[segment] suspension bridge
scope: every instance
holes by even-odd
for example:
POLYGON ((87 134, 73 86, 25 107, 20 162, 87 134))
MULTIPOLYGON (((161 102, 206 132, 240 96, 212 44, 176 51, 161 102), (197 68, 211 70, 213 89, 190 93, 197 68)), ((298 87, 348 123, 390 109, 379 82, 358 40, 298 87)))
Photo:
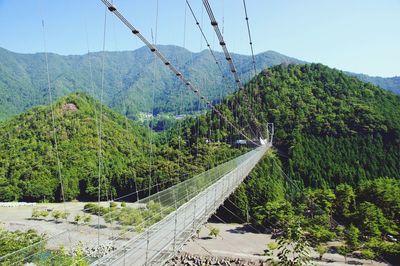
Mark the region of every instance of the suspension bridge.
POLYGON ((93 263, 93 265, 162 265, 170 259, 184 244, 198 230, 229 196, 250 172, 265 153, 271 146, 271 141, 263 144, 259 147, 243 155, 216 167, 208 171, 176 185, 166 190, 153 195, 141 201, 143 203, 158 199, 165 203, 164 199, 168 198, 173 200, 169 203, 177 209, 168 214, 164 219, 150 227, 144 232, 128 241, 122 246, 115 251, 93 263), (187 195, 183 201, 176 201, 179 193, 187 195))
MULTIPOLYGON (((137 37, 149 48, 152 53, 162 61, 164 65, 172 71, 187 87, 209 106, 211 110, 249 141, 259 147, 251 151, 201 174, 140 201, 142 203, 147 203, 153 200, 165 204, 164 198, 171 200, 169 204, 174 210, 161 220, 127 242, 115 251, 93 263, 93 265, 162 265, 170 259, 184 244, 208 219, 235 190, 239 184, 243 181, 267 151, 272 145, 274 130, 273 124, 267 123, 267 139, 260 138, 257 143, 226 117, 207 99, 193 83, 189 80, 152 44, 144 37, 136 27, 132 25, 112 3, 107 0, 101 0, 112 13, 137 37), (181 194, 185 195, 182 200, 177 200, 181 194)), ((218 24, 208 0, 203 0, 203 4, 224 53, 234 80, 239 90, 243 90, 243 86, 218 24)), ((211 53, 217 64, 219 64, 188 1, 185 0, 211 53)), ((253 61, 254 74, 256 74, 256 68, 246 6, 247 2, 243 1, 253 61)), ((248 94, 243 99, 243 103, 251 107, 248 94)), ((262 131, 258 128, 254 130, 250 127, 253 133, 261 136, 262 131)), ((256 119, 251 109, 251 119, 256 119)))
MULTIPOLYGON (((189 90, 193 93, 215 114, 248 143, 253 143, 254 149, 238 157, 212 168, 207 171, 147 197, 139 200, 135 203, 138 207, 144 209, 152 203, 158 203, 160 215, 158 221, 146 228, 140 233, 136 232, 131 238, 118 246, 117 249, 102 257, 97 257, 91 265, 163 265, 177 252, 216 211, 235 190, 248 175, 272 145, 274 130, 273 124, 266 121, 259 122, 251 108, 251 97, 246 94, 233 60, 208 0, 202 0, 203 5, 209 17, 211 26, 214 30, 224 54, 237 89, 243 92, 243 104, 249 107, 251 111, 249 115, 253 121, 253 127, 248 120, 247 131, 252 133, 252 137, 247 134, 242 125, 237 125, 232 119, 225 116, 206 96, 202 94, 200 89, 193 83, 168 59, 157 49, 156 45, 147 40, 136 27, 129 22, 113 3, 106 0, 101 0, 108 10, 128 28, 130 32, 147 46, 152 54, 162 62, 184 85, 189 90), (262 137, 262 132, 266 133, 266 138, 262 137), (260 125, 265 125, 264 129, 260 129, 260 125)), ((217 59, 205 34, 188 0, 185 1, 200 32, 224 79, 228 79, 223 72, 221 64, 217 59)), ((255 75, 257 74, 245 0, 243 2, 245 16, 252 56, 252 67, 255 75)), ((61 173, 60 162, 58 162, 58 166, 62 195, 63 193, 63 182, 61 173)), ((26 257, 21 261, 16 261, 16 266, 20 263, 29 262, 30 257, 26 257)), ((100 109, 99 131, 101 140, 101 111, 100 109)), ((58 151, 56 133, 54 129, 55 143, 55 149, 58 151)), ((48 73, 49 93, 51 103, 50 79, 48 73)), ((103 62, 102 86, 104 82, 104 60, 103 62)), ((70 232, 64 232, 60 234, 67 234, 70 241, 70 232)), ((101 172, 99 172, 99 187, 101 183, 101 172)), ((46 52, 47 73, 49 72, 46 52)), ((7 259, 11 254, 0 259, 7 259)), ((99 188, 99 205, 100 203, 100 186, 99 188)), ((52 118, 54 127, 54 113, 52 118)), ((101 145, 99 154, 101 155, 101 145)), ((98 244, 101 242, 99 237, 98 244)))

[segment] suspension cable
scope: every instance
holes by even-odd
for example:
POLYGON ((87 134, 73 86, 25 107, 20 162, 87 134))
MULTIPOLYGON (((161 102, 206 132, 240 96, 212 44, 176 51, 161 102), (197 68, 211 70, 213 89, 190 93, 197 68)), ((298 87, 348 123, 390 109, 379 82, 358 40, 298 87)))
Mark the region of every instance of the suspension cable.
MULTIPOLYGON (((254 77, 256 77, 257 73, 256 63, 254 54, 253 43, 251 35, 251 33, 249 21, 247 9, 246 0, 243 0, 243 5, 244 9, 245 17, 247 28, 249 43, 251 50, 252 62, 254 73, 254 77)), ((249 86, 250 95, 252 95, 252 97, 250 98, 254 99, 253 103, 255 103, 255 91, 253 91, 252 87, 252 83, 250 81, 249 86)), ((249 70, 249 80, 251 80, 251 75, 249 70)), ((252 102, 250 100, 250 105, 253 108, 252 102)), ((254 88, 256 87, 255 85, 254 88)))
MULTIPOLYGON (((186 0, 186 3, 190 10, 193 18, 200 32, 202 37, 207 45, 208 49, 212 56, 222 76, 224 84, 223 83, 224 87, 229 83, 225 74, 222 69, 220 61, 217 58, 205 34, 203 28, 203 16, 204 6, 202 9, 201 23, 200 24, 188 0, 186 0)), ((220 101, 222 101, 222 90, 220 90, 220 101)), ((220 119, 220 123, 219 127, 222 128, 221 121, 220 119)), ((202 48, 202 43, 201 41, 200 48, 201 50, 202 48)), ((255 135, 254 131, 251 132, 255 135)), ((231 109, 232 113, 233 115, 233 111, 231 109)))
MULTIPOLYGON (((57 132, 55 120, 55 115, 53 103, 53 99, 51 89, 50 75, 48 57, 46 41, 46 36, 45 23, 43 18, 42 21, 43 41, 46 69, 47 83, 48 89, 50 106, 51 114, 51 120, 53 129, 54 147, 56 155, 57 169, 60 184, 61 198, 62 196, 63 206, 64 211, 66 214, 66 203, 64 186, 64 182, 62 172, 62 168, 59 151, 58 142, 57 132)), ((71 238, 69 230, 67 230, 68 235, 68 239, 71 245, 71 238)))
MULTIPOLYGON (((250 114, 252 119, 254 122, 258 122, 258 120, 255 116, 250 104, 248 102, 247 98, 250 98, 245 92, 237 71, 236 67, 230 54, 227 48, 227 46, 222 34, 219 28, 218 23, 214 15, 211 7, 208 1, 209 0, 203 0, 203 4, 207 12, 210 19, 211 24, 213 27, 219 41, 219 43, 222 48, 225 55, 225 57, 230 67, 231 72, 233 76, 239 90, 239 92, 242 91, 245 96, 243 99, 246 103, 250 110, 250 114)), ((258 134, 262 137, 261 131, 256 124, 256 129, 258 132, 258 134)), ((253 132, 253 130, 250 125, 250 128, 253 132)))
POLYGON ((251 49, 252 61, 254 72, 255 77, 257 73, 257 71, 254 53, 253 44, 251 36, 251 32, 250 28, 248 15, 247 11, 246 0, 243 0, 244 11, 245 13, 245 18, 247 26, 248 35, 250 47, 251 49))
POLYGON ((194 19, 196 24, 198 27, 205 42, 210 52, 218 67, 221 73, 224 80, 226 77, 222 70, 221 65, 216 56, 214 52, 211 48, 211 46, 202 28, 202 26, 199 22, 188 0, 186 0, 186 3, 189 8, 192 15, 194 19))
POLYGON ((54 144, 55 154, 56 152, 57 169, 59 178, 62 200, 65 208, 65 196, 62 172, 61 167, 61 162, 59 153, 58 142, 57 131, 56 127, 54 109, 53 102, 53 98, 51 90, 51 86, 49 69, 48 56, 46 44, 45 29, 45 23, 43 18, 42 22, 43 36, 44 47, 44 51, 46 68, 47 83, 49 96, 50 107, 51 113, 51 118, 53 130, 54 144))
MULTIPOLYGON (((150 154, 149 175, 149 187, 148 196, 152 195, 151 194, 151 190, 150 189, 153 177, 153 166, 154 168, 153 162, 154 158, 153 157, 153 136, 154 118, 155 112, 154 114, 155 97, 156 75, 156 67, 157 69, 156 62, 156 58, 157 57, 153 56, 153 73, 152 88, 151 105, 151 119, 149 125, 150 132, 149 136, 150 144, 150 154)), ((152 41, 155 46, 157 44, 158 24, 158 18, 159 2, 160 1, 156 0, 156 5, 155 26, 155 32, 154 37, 152 33, 152 41)), ((156 179, 156 189, 158 193, 158 188, 157 181, 156 179)))
MULTIPOLYGON (((99 121, 98 142, 99 140, 98 162, 98 207, 100 207, 101 195, 101 177, 102 171, 101 173, 102 163, 102 131, 103 113, 102 115, 103 110, 102 105, 103 107, 103 97, 104 87, 105 65, 105 49, 106 37, 107 15, 107 11, 105 8, 104 19, 103 37, 102 58, 101 83, 100 98, 100 100, 99 121)), ((100 245, 100 215, 98 212, 97 226, 98 246, 100 245)))
POLYGON ((138 29, 133 26, 117 9, 114 5, 113 5, 107 0, 101 0, 106 6, 110 12, 111 12, 120 19, 122 23, 126 25, 131 31, 134 35, 138 37, 164 64, 166 66, 186 85, 188 89, 192 90, 195 94, 199 96, 202 101, 203 101, 216 113, 229 124, 236 129, 238 133, 248 140, 250 142, 257 146, 260 145, 256 143, 241 130, 237 127, 214 106, 205 96, 201 94, 197 88, 180 72, 178 70, 171 62, 166 59, 164 55, 141 34, 138 29))

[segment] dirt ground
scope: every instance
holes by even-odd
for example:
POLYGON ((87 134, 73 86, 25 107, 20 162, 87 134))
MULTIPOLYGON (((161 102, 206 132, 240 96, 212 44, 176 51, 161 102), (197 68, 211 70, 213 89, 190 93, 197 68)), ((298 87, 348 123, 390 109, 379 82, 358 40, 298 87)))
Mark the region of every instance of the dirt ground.
MULTIPOLYGON (((102 244, 109 243, 116 247, 120 245, 128 239, 134 236, 134 233, 125 231, 116 225, 106 224, 103 219, 93 215, 90 224, 85 224, 75 225, 74 218, 76 214, 84 214, 82 210, 85 203, 77 202, 69 202, 65 204, 59 203, 55 203, 37 204, 33 206, 0 207, 0 227, 9 230, 27 230, 32 228, 36 230, 40 233, 45 233, 48 237, 47 248, 52 249, 56 249, 62 246, 67 248, 75 246, 81 241, 86 247, 96 246, 99 239, 102 244), (35 220, 31 218, 33 208, 57 210, 63 211, 67 210, 70 214, 67 221, 56 223, 50 215, 44 219, 35 220)), ((182 251, 190 254, 204 256, 216 256, 241 258, 252 260, 267 259, 263 255, 267 244, 274 241, 269 234, 262 234, 257 232, 249 226, 237 224, 209 223, 200 230, 199 238, 189 241, 184 247, 182 251), (216 238, 212 238, 208 236, 210 227, 216 227, 220 229, 220 235, 216 238)), ((324 255, 324 261, 314 261, 314 265, 345 265, 345 258, 338 254, 328 253, 324 255)), ((387 265, 387 264, 371 261, 355 259, 352 258, 347 260, 360 265, 387 265)), ((312 250, 312 257, 317 258, 318 254, 312 250)), ((102 205, 107 206, 106 201, 102 205)))
MULTIPOLYGON (((270 234, 263 234, 256 231, 252 227, 237 224, 209 223, 201 229, 199 237, 192 240, 185 245, 182 251, 193 255, 208 256, 226 257, 243 258, 249 260, 264 260, 268 258, 263 255, 268 243, 274 242, 270 234), (220 231, 220 235, 216 238, 209 237, 209 227, 217 227, 220 231)), ((388 265, 386 264, 373 261, 348 258, 347 261, 350 264, 346 264, 344 256, 338 254, 328 253, 324 254, 323 261, 316 260, 318 257, 318 253, 312 250, 312 256, 315 260, 312 262, 316 265, 347 265, 351 264, 366 265, 388 265)))
MULTIPOLYGON (((98 239, 103 243, 111 242, 125 232, 119 226, 108 224, 100 217, 99 221, 97 216, 93 215, 90 223, 84 225, 82 221, 78 226, 74 221, 75 214, 84 215, 83 208, 86 203, 78 202, 69 202, 64 204, 62 203, 53 203, 37 204, 33 206, 0 207, 0 227, 9 230, 20 230, 25 231, 29 229, 34 229, 41 233, 45 233, 48 238, 47 247, 50 249, 58 249, 61 245, 67 248, 76 245, 81 242, 86 246, 96 246, 98 239), (67 221, 61 221, 56 223, 52 216, 35 220, 31 218, 33 208, 66 211, 70 213, 67 221), (98 220, 100 225, 98 228, 98 220)), ((132 237, 133 233, 127 233, 122 237, 132 237)), ((117 247, 122 240, 118 240, 114 242, 117 247)), ((101 206, 107 206, 107 202, 103 202, 101 206)))

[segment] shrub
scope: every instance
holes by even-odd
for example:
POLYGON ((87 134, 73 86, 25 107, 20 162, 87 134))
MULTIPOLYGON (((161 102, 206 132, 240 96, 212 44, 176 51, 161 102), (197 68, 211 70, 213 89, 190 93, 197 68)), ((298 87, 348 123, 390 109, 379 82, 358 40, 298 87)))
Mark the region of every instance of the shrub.
POLYGON ((54 210, 51 214, 53 218, 54 218, 56 222, 58 222, 58 218, 59 220, 62 214, 62 212, 58 210, 54 210))
POLYGON ((98 206, 96 205, 98 204, 92 203, 88 203, 84 205, 84 207, 83 211, 86 212, 91 213, 95 210, 96 210, 98 206))
POLYGON ((142 223, 143 222, 143 218, 141 214, 140 210, 134 208, 126 207, 127 208, 123 208, 120 212, 118 219, 121 224, 122 225, 126 226, 131 225, 137 225, 142 223))
POLYGON ((90 214, 87 214, 83 216, 83 222, 86 224, 90 223, 92 219, 92 218, 90 214))
POLYGON ((35 219, 38 219, 41 215, 41 211, 39 209, 35 208, 33 208, 31 217, 35 219))
POLYGON ((45 218, 49 215, 49 212, 46 210, 42 210, 40 213, 41 216, 45 218))
POLYGON ((110 202, 109 206, 110 204, 110 208, 116 208, 117 207, 117 203, 115 202, 110 202))
POLYGON ((62 219, 67 220, 68 216, 69 218, 70 213, 66 211, 62 211, 64 212, 61 212, 61 217, 62 219))
POLYGON ((83 218, 80 214, 76 214, 78 215, 75 215, 74 220, 76 223, 76 224, 80 224, 79 223, 82 219, 83 218))
POLYGON ((215 237, 215 238, 219 236, 220 232, 220 231, 219 229, 215 227, 212 227, 208 230, 210 230, 209 232, 209 236, 211 236, 215 237))
POLYGON ((126 202, 121 202, 121 207, 126 207, 127 206, 126 202))
POLYGON ((363 249, 361 252, 362 258, 370 260, 373 260, 376 256, 374 252, 372 250, 368 249, 363 249))
POLYGON ((274 242, 271 242, 267 244, 268 251, 269 250, 274 250, 278 248, 279 247, 278 243, 274 242))
POLYGON ((107 213, 108 212, 108 208, 103 207, 98 205, 94 203, 88 203, 84 205, 84 207, 83 211, 87 213, 90 213, 96 215, 103 215, 107 213))
POLYGON ((118 210, 114 208, 110 209, 107 213, 103 215, 103 217, 106 223, 110 223, 115 222, 118 218, 119 214, 119 210, 118 210))
POLYGON ((34 255, 45 250, 46 241, 45 239, 45 235, 39 235, 35 230, 31 229, 25 232, 17 230, 18 231, 8 231, 0 228, 0 258, 8 254, 9 256, 1 260, 1 265, 22 265, 24 261, 27 262, 31 262, 26 260, 28 258, 33 258, 34 255), (18 252, 18 250, 24 249, 23 252, 18 252))

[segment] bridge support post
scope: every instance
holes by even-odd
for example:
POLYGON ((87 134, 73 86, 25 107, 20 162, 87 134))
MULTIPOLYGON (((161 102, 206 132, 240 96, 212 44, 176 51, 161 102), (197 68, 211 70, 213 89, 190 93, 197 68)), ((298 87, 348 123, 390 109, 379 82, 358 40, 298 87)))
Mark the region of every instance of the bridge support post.
POLYGON ((126 264, 125 265, 126 253, 126 249, 124 246, 124 252, 123 265, 125 266, 126 264))
POLYGON ((146 250, 145 265, 147 266, 148 264, 148 259, 149 243, 149 231, 148 229, 146 236, 147 235, 146 246, 146 250))
POLYGON ((176 242, 177 226, 177 212, 175 212, 174 225, 174 235, 173 246, 173 250, 175 254, 176 251, 176 242))
POLYGON ((208 212, 208 196, 209 192, 208 191, 205 195, 205 205, 204 216, 207 216, 208 212))
POLYGON ((213 203, 214 207, 213 210, 214 208, 214 212, 216 212, 216 207, 217 193, 217 187, 214 187, 214 199, 213 203))
POLYGON ((193 215, 193 219, 192 230, 194 234, 195 232, 195 226, 196 214, 197 200, 196 198, 194 202, 193 215))

